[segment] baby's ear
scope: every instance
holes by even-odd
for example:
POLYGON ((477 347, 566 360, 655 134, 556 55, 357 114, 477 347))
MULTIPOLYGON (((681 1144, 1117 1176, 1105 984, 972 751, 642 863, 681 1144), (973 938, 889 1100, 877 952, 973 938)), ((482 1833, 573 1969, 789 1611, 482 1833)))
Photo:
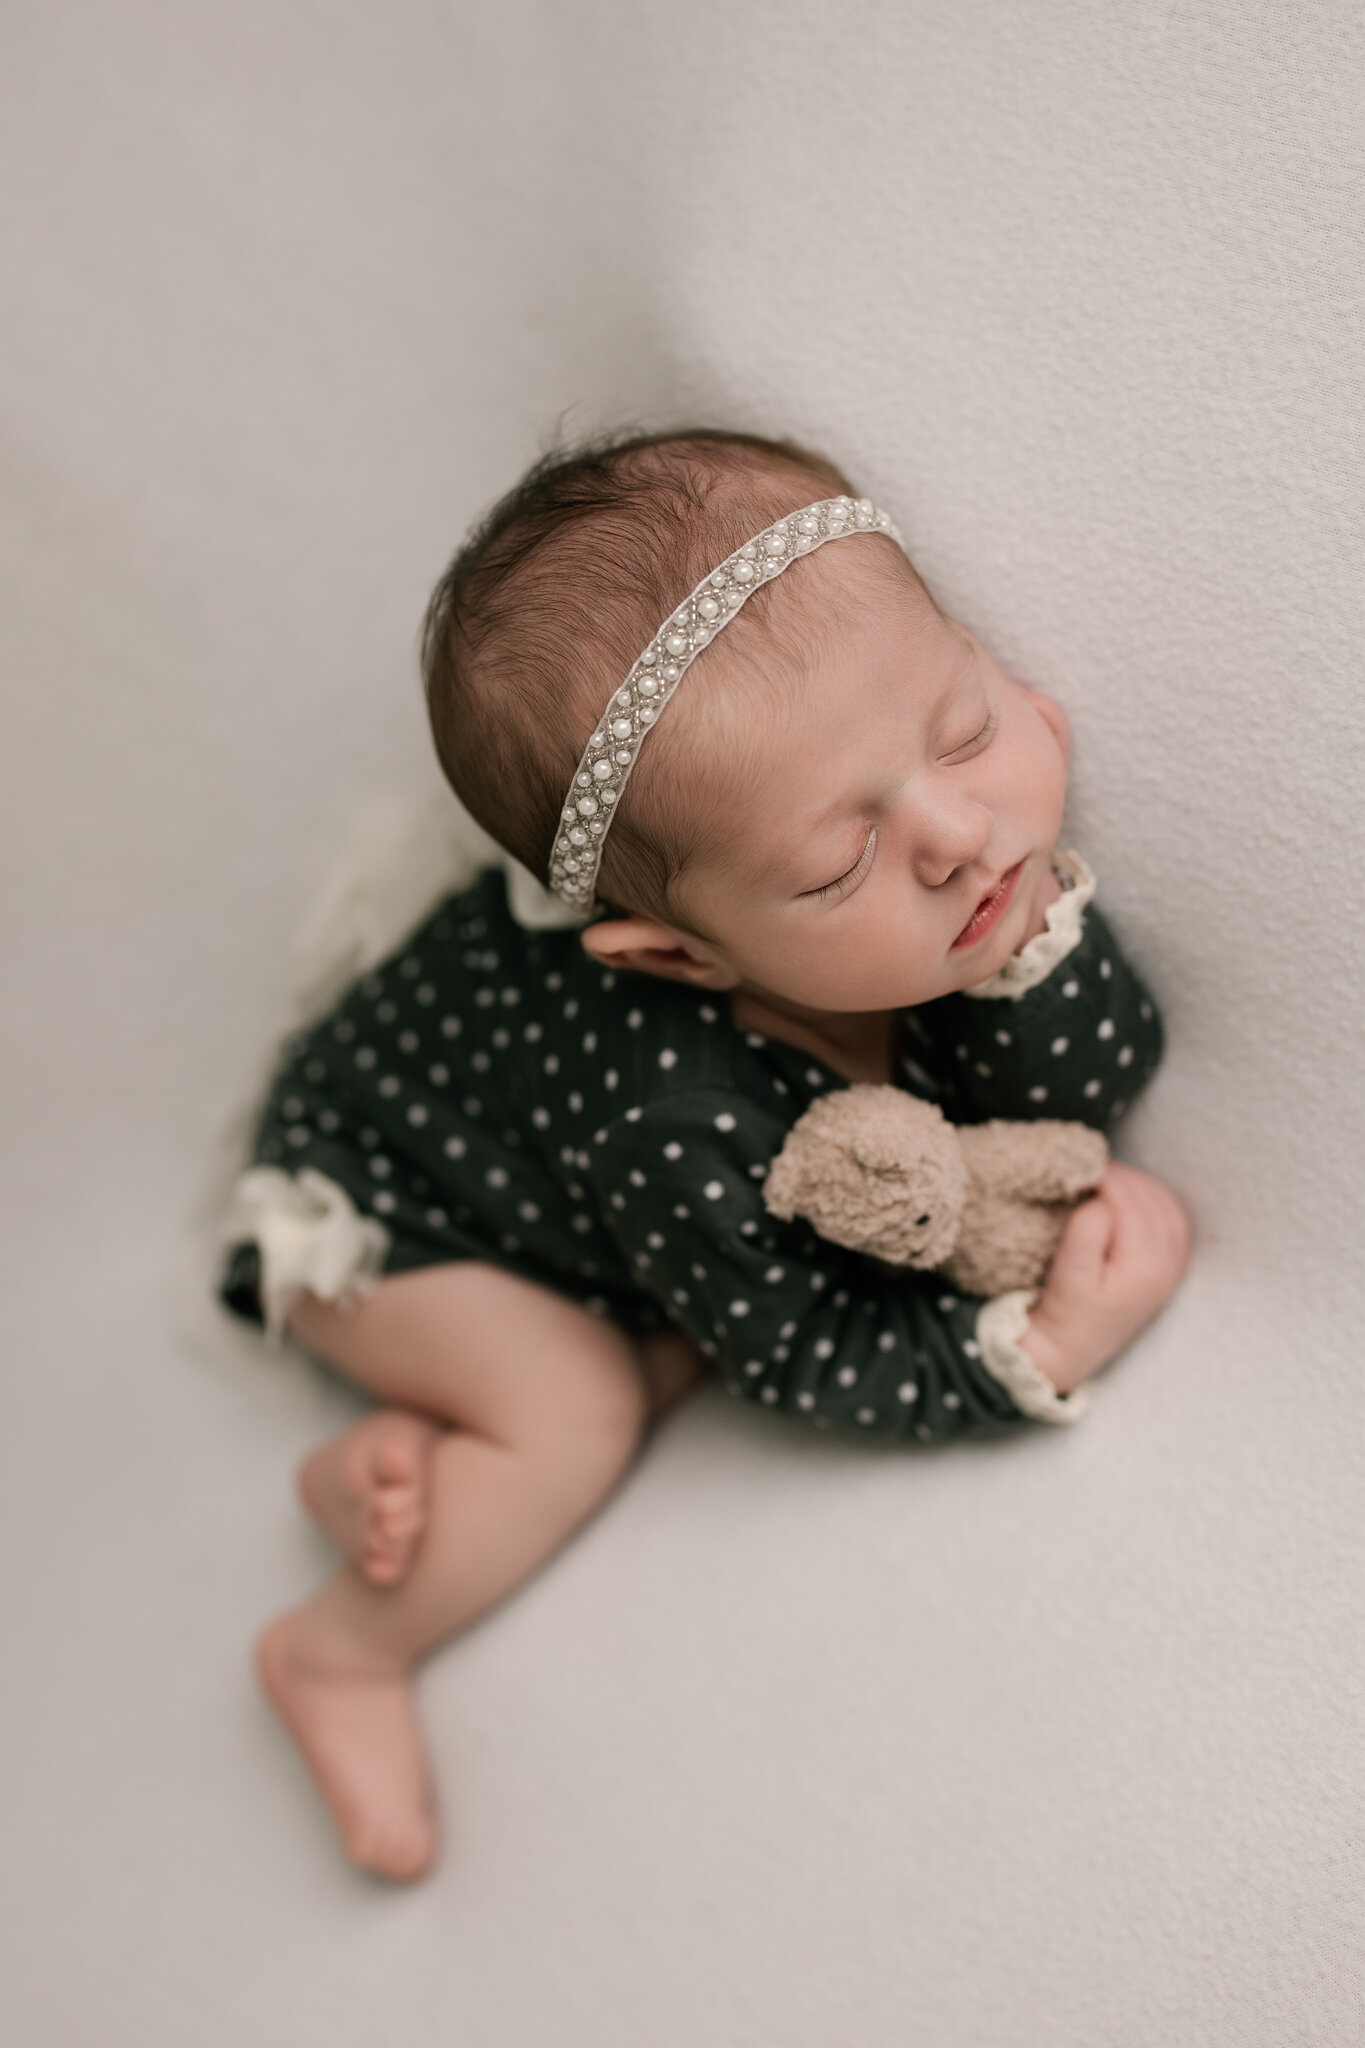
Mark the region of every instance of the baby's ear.
POLYGON ((740 978, 706 942, 657 920, 629 913, 588 925, 579 938, 585 952, 606 967, 638 971, 698 987, 720 990, 734 987, 740 978))

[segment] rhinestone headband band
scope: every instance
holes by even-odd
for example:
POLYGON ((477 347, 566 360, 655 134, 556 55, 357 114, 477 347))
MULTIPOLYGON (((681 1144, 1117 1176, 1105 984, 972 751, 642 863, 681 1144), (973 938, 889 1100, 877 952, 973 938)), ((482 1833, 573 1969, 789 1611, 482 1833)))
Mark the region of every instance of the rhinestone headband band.
POLYGON ((551 857, 548 888, 563 904, 586 915, 594 906, 596 880, 607 832, 645 737, 692 662, 752 595, 796 560, 836 538, 863 532, 883 532, 901 546, 900 536, 889 516, 866 499, 835 498, 821 501, 785 517, 747 541, 698 584, 681 606, 660 626, 608 704, 583 753, 564 806, 551 857))

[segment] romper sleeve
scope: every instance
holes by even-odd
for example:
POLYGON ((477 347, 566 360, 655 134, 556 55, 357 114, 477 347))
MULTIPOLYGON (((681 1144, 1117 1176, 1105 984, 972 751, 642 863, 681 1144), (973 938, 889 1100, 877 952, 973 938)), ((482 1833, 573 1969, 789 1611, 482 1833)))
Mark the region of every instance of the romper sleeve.
POLYGON ((1055 856, 1056 868, 1074 883, 1048 910, 1048 930, 1029 942, 989 981, 906 1012, 906 1037, 922 1062, 942 1078, 937 1100, 950 1121, 970 1124, 995 1119, 1055 1118, 1079 1121, 1106 1131, 1152 1078, 1164 1050, 1163 1024, 1153 997, 1123 953, 1108 922, 1092 900, 1095 877, 1074 852, 1055 856))
POLYGON ((788 1131, 783 1117, 726 1091, 701 1089, 661 1099, 614 1122, 593 1148, 590 1170, 602 1215, 638 1285, 716 1363, 731 1394, 820 1428, 838 1427, 880 1440, 931 1442, 1011 1430, 1028 1415, 1068 1422, 1083 1410, 1084 1401, 1056 1393, 1013 1341, 1022 1329, 1023 1303, 959 1294, 935 1274, 899 1273, 818 1237, 801 1219, 785 1224, 764 1209, 761 1184, 788 1131), (977 1323, 983 1310, 995 1312, 987 1344, 1004 1364, 989 1362, 977 1323))

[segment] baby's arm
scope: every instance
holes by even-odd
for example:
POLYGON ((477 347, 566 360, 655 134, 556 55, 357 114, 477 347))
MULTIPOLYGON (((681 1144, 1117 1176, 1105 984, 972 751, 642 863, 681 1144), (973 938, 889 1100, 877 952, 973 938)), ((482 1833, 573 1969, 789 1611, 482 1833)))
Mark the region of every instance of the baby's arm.
MULTIPOLYGON (((977 1330, 983 1298, 960 1293, 936 1274, 898 1273, 817 1237, 804 1222, 782 1223, 763 1207, 762 1182, 788 1131, 790 1115, 724 1092, 688 1091, 619 1118, 591 1148, 591 1172, 604 1213, 639 1284, 716 1364, 731 1393, 820 1427, 838 1425, 872 1437, 929 1441, 1014 1428, 1040 1407, 1022 1408, 996 1376, 977 1330)), ((1052 1420, 1071 1420, 1071 1409, 1048 1394, 1052 1420)))
MULTIPOLYGON (((935 1097, 951 1120, 969 1123, 991 1118, 1065 1117, 1107 1130, 1151 1077, 1163 1053, 1163 1029, 1155 1001, 1125 957, 1104 916, 1092 901, 1084 906, 1080 942, 1041 980, 1014 997, 961 994, 921 1007, 912 1020, 945 1080, 935 1097)), ((1074 1212, 1018 1343, 1058 1391, 1071 1392, 1123 1349, 1173 1292, 1189 1262, 1189 1221, 1175 1196, 1154 1177, 1113 1161, 1096 1196, 1074 1212)))
POLYGON ((1072 1391, 1121 1351, 1172 1294, 1188 1266, 1191 1238, 1188 1216, 1175 1196, 1157 1178, 1117 1162, 1111 1162, 1098 1193, 1074 1210, 1052 1262, 1040 1300, 1031 1311, 1020 1343, 1049 1381, 1063 1394, 1072 1391))

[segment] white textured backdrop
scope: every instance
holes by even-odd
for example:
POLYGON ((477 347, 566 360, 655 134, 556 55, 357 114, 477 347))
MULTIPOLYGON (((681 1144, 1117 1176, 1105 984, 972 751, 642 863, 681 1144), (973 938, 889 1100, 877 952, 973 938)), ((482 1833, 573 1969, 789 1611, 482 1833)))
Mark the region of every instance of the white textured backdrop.
POLYGON ((359 2048, 399 2037, 489 2048, 775 2048, 902 2042, 925 2048, 1353 2048, 1365 2032, 1362 1942, 1362 1047, 1362 274, 1365 18, 1342 0, 625 1, 9 4, 0 20, 3 449, 5 1378, 0 1543, 6 1600, 0 2026, 15 2043, 359 2048), (1167 1016, 1169 1059, 1122 1141, 1192 1207, 1200 1243, 1183 1293, 1102 1384, 1083 1429, 925 1456, 838 1449, 708 1395, 668 1426, 610 1510, 535 1585, 433 1666, 424 1693, 451 1821, 448 1861, 420 1892, 386 1895, 340 1867, 322 1813, 246 1675, 248 1635, 323 1562, 288 1495, 291 1462, 346 1410, 342 1393, 220 1319, 206 1296, 202 1221, 224 1124, 254 1080, 289 983, 291 942, 358 814, 433 789, 413 653, 425 593, 469 520, 519 472, 566 409, 570 428, 703 419, 808 439, 895 511, 937 593, 1073 714, 1070 832, 1167 1016))

